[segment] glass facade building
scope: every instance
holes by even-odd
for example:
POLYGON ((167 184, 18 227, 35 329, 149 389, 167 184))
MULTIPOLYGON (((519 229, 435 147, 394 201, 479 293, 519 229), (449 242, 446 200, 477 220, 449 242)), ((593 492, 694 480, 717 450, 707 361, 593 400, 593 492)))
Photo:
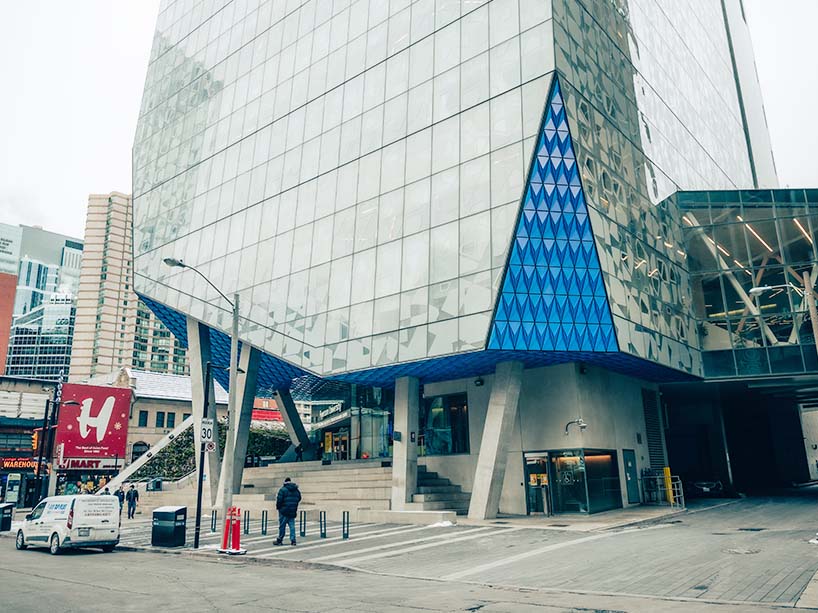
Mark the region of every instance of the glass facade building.
POLYGON ((161 6, 134 149, 135 270, 137 291, 153 301, 225 331, 229 311, 192 271, 162 268, 163 257, 179 257, 242 299, 241 338, 283 363, 287 374, 329 377, 487 349, 544 352, 555 354, 615 352, 695 376, 702 372, 680 214, 669 196, 679 189, 753 187, 754 173, 728 32, 720 3, 702 2, 701 11, 662 11, 655 0, 625 2, 513 0, 472 1, 242 2, 175 0, 161 6), (584 238, 585 249, 564 249, 584 238))
MULTIPOLYGON (((777 185, 748 32, 739 0, 697 0, 685 3, 630 0, 165 0, 161 5, 133 149, 135 290, 183 344, 193 323, 204 323, 215 358, 226 364, 231 316, 229 305, 192 270, 163 266, 166 257, 184 261, 240 302, 239 340, 260 352, 257 387, 327 398, 356 397, 348 388, 389 389, 378 403, 342 403, 321 422, 345 424, 321 444, 354 456, 351 432, 368 430, 373 457, 398 444, 395 380, 415 376, 424 387, 416 453, 452 458, 434 469, 461 470, 464 487, 480 489, 474 470, 489 398, 461 382, 499 372, 498 365, 513 361, 540 375, 522 376, 520 446, 510 465, 529 453, 558 454, 569 439, 551 438, 579 408, 633 430, 619 436, 613 422, 603 437, 571 440, 572 460, 562 460, 566 472, 584 472, 587 458, 597 472, 583 488, 582 512, 640 500, 621 475, 666 462, 657 384, 749 372, 737 338, 767 352, 758 374, 804 361, 804 311, 795 289, 764 297, 759 316, 734 315, 733 285, 707 245, 728 249, 748 272, 765 268, 764 283, 780 280, 796 256, 744 258, 715 231, 713 198, 737 198, 740 219, 725 218, 749 249, 758 247, 741 234, 779 217, 803 221, 803 234, 792 221, 775 244, 787 251, 790 236, 813 245, 807 210, 785 212, 772 195, 766 208, 743 203, 745 191, 777 185), (562 394, 571 413, 556 430, 542 431, 546 404, 562 394), (605 392, 621 384, 621 394, 609 408, 605 392), (558 372, 565 376, 546 392, 540 385, 558 372), (378 417, 363 428, 364 407, 378 417)), ((549 406, 549 419, 562 419, 562 407, 549 406)), ((515 509, 530 503, 505 492, 515 509)))

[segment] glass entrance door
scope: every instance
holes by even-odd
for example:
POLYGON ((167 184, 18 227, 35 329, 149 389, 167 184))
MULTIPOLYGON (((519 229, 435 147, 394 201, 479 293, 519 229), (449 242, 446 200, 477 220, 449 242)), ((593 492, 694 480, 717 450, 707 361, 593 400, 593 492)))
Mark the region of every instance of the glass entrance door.
POLYGON ((528 514, 543 514, 547 516, 551 514, 550 509, 551 505, 549 492, 548 461, 548 453, 544 452, 524 453, 526 472, 527 510, 528 514))
POLYGON ((552 487, 553 513, 588 512, 585 465, 581 450, 567 450, 569 451, 552 452, 550 459, 550 469, 549 474, 552 487))

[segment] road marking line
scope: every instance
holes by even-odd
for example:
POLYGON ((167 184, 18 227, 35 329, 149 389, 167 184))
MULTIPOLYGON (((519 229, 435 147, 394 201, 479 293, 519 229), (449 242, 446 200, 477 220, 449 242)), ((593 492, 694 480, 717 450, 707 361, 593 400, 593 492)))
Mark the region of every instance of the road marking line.
MULTIPOLYGON (((451 542, 461 536, 474 534, 477 536, 482 536, 474 533, 482 533, 495 527, 483 527, 456 532, 451 534, 443 535, 438 534, 411 540, 391 543, 373 547, 352 551, 347 551, 309 560, 312 562, 321 562, 338 558, 346 558, 341 562, 344 563, 348 560, 359 560, 359 554, 388 549, 393 549, 393 551, 386 552, 384 556, 411 550, 412 548, 394 551, 395 548, 436 539, 441 544, 451 542)), ((374 557, 381 557, 381 554, 373 554, 374 557)), ((369 559, 370 556, 364 556, 363 559, 369 559)))
MULTIPOLYGON (((399 526, 392 528, 369 532, 359 535, 354 538, 355 542, 377 538, 385 534, 389 533, 390 536, 398 534, 403 534, 427 529, 431 526, 414 527, 408 526, 399 526)), ((338 541, 342 537, 334 537, 331 539, 326 539, 326 541, 310 545, 299 547, 298 552, 316 548, 342 544, 338 542, 325 542, 328 541, 338 541)), ((256 554, 275 550, 275 553, 266 553, 258 557, 270 557, 287 553, 293 553, 293 550, 280 550, 278 547, 268 549, 258 550, 249 553, 256 554)))
MULTIPOLYGON (((398 551, 392 550, 359 557, 355 556, 334 563, 336 564, 353 568, 351 565, 365 561, 399 555, 412 552, 451 544, 471 540, 478 538, 484 538, 488 535, 482 533, 463 535, 466 533, 460 532, 461 536, 407 548, 398 551)), ((502 528, 503 535, 525 529, 525 527, 502 528)), ((496 529, 493 525, 484 529, 496 529)), ((470 532, 481 532, 483 528, 470 532)))
POLYGON ((520 561, 537 555, 583 543, 611 537, 627 533, 669 527, 669 524, 665 524, 644 528, 637 528, 627 529, 620 531, 597 534, 559 543, 556 543, 510 556, 488 563, 476 566, 441 577, 443 580, 448 581, 458 580, 468 576, 476 574, 520 561))

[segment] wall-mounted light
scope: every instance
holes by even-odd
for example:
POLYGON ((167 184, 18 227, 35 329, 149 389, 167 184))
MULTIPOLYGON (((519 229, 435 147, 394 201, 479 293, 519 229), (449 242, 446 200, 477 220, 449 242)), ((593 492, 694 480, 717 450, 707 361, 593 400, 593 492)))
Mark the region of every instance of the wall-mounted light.
POLYGON ((474 380, 474 384, 476 387, 480 387, 484 385, 484 381, 482 377, 479 377, 474 380))
POLYGON ((589 426, 581 417, 570 421, 566 424, 564 434, 567 435, 569 434, 569 427, 574 424, 578 426, 581 432, 585 430, 589 426))

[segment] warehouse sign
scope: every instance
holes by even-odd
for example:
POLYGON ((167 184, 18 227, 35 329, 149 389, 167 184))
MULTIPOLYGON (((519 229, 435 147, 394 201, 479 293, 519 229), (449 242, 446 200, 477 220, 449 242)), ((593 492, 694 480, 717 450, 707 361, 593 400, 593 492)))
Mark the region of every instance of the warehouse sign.
POLYGON ((36 470, 37 462, 36 458, 18 457, 13 457, 11 458, 4 458, 0 459, 0 469, 7 470, 36 470))

